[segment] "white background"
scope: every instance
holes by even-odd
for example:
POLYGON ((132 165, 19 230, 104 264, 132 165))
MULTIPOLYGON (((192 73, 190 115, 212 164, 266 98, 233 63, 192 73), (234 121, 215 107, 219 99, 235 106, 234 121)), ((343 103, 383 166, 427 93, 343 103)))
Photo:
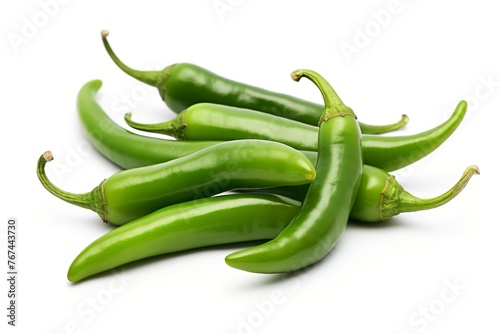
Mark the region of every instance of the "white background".
POLYGON ((18 328, 7 327, 7 282, 0 284, 1 328, 24 333, 98 333, 143 331, 157 333, 289 333, 320 332, 389 334, 499 332, 500 292, 498 194, 498 116, 500 105, 500 25, 497 8, 491 1, 378 0, 374 1, 250 1, 240 0, 158 1, 148 0, 127 2, 33 0, 1 3, 2 45, 1 78, 2 104, 1 269, 6 274, 6 223, 9 216, 19 219, 18 256, 19 273, 18 328), (398 134, 414 134, 442 123, 461 98, 470 102, 468 115, 451 139, 423 161, 394 173, 408 191, 422 197, 438 195, 456 182, 467 165, 476 164, 481 170, 459 197, 441 208, 424 212, 403 214, 381 225, 349 225, 339 244, 322 263, 291 277, 258 275, 232 269, 223 262, 224 256, 241 247, 233 245, 163 257, 128 266, 114 273, 72 285, 65 277, 69 264, 84 247, 110 229, 94 213, 63 202, 45 191, 36 177, 35 166, 39 155, 50 148, 58 162, 67 167, 63 173, 48 172, 56 185, 73 192, 85 192, 119 169, 88 146, 76 114, 75 102, 78 89, 90 79, 103 79, 98 102, 121 125, 124 111, 133 111, 139 121, 159 121, 175 117, 163 104, 157 92, 122 73, 106 55, 100 39, 100 29, 109 29, 111 46, 126 63, 138 69, 159 69, 176 62, 193 62, 226 77, 320 102, 319 93, 307 79, 295 84, 288 76, 296 68, 311 68, 323 74, 363 122, 378 124, 395 121, 403 112, 410 116, 410 124, 398 134), (341 50, 349 45, 357 50, 348 56, 341 50))

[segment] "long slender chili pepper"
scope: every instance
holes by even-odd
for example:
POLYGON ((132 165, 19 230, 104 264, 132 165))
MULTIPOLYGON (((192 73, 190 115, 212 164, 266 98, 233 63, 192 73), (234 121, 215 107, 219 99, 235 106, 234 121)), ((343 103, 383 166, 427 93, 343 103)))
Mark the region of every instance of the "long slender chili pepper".
MULTIPOLYGON (((111 120, 102 109, 95 99, 96 93, 101 86, 101 81, 95 80, 84 85, 78 95, 78 110, 84 129, 92 143, 99 149, 102 154, 113 162, 126 169, 151 165, 179 158, 219 142, 207 142, 197 141, 189 142, 175 141, 146 137, 127 131, 111 120), (100 132, 95 130, 103 128, 100 132), (181 144, 188 144, 187 147, 181 144)), ((387 178, 393 178, 387 172, 372 166, 364 165, 361 185, 351 215, 361 221, 370 222, 389 218, 385 204, 379 207, 383 190, 393 188, 398 191, 389 191, 384 193, 398 194, 404 190, 393 181, 388 183, 387 178), (370 201, 361 200, 362 198, 373 199, 370 201)), ((302 186, 286 186, 274 188, 247 190, 279 194, 302 201, 310 186, 304 185, 302 186)), ((465 109, 457 109, 449 121, 456 129, 465 109)), ((372 136, 363 135, 363 153, 370 152, 369 146, 372 136)), ((316 164, 317 152, 302 151, 315 166, 316 164)), ((408 162, 410 155, 406 154, 401 149, 401 162, 408 162)), ((448 195, 457 195, 461 188, 457 185, 448 195)), ((395 201, 395 197, 384 195, 384 200, 388 203, 395 201)), ((421 151, 430 148, 422 143, 421 151)), ((396 208, 409 207, 403 203, 396 208)), ((451 131, 450 125, 446 125, 447 130, 451 131)), ((469 170, 463 175, 471 175, 469 170)), ((469 179, 464 179, 463 186, 469 179)), ((406 194, 405 199, 412 195, 406 194)), ((444 199, 439 205, 445 204, 444 199)))
POLYGON ((315 168, 303 154, 281 143, 258 140, 223 142, 177 159, 158 164, 121 171, 114 174, 88 193, 80 194, 69 193, 53 185, 45 174, 45 164, 52 159, 52 154, 48 151, 38 159, 37 174, 43 186, 55 196, 68 202, 97 212, 102 220, 117 225, 123 224, 165 206, 197 198, 207 197, 237 188, 267 187, 310 183, 316 176, 315 168))
MULTIPOLYGON (((364 164, 360 187, 350 214, 350 219, 362 222, 369 223, 384 221, 401 213, 427 210, 439 207, 447 203, 457 196, 465 187, 473 175, 479 174, 479 168, 474 165, 467 167, 460 178, 453 187, 444 193, 432 198, 420 198, 416 197, 405 190, 402 185, 398 183, 394 176, 379 168, 364 164)), ((289 186, 261 189, 252 189, 234 190, 238 193, 264 193, 280 195, 299 201, 303 201, 309 189, 310 185, 303 185, 299 186, 289 186)))
MULTIPOLYGON (((210 245, 249 240, 272 239, 281 232, 298 210, 298 206, 272 202, 269 206, 258 198, 261 195, 251 195, 251 201, 257 200, 261 204, 248 206, 240 200, 214 205, 213 201, 227 200, 228 196, 200 200, 200 206, 192 206, 196 201, 171 206, 138 219, 113 231, 88 246, 74 261, 68 273, 68 278, 74 282, 94 274, 135 260, 150 256, 210 245), (148 234, 156 241, 153 248, 149 243, 137 243, 143 234, 148 234), (135 245, 137 252, 133 253, 127 252, 127 247, 122 248, 117 240, 126 244, 135 245), (227 214, 227 219, 220 219, 222 214, 227 214), (288 206, 289 211, 281 210, 288 206), (168 238, 167 242, 159 242, 168 238), (190 238, 184 238, 188 233, 190 238), (246 224, 247 218, 251 222, 246 224), (130 225, 129 229, 124 228, 130 225), (182 243, 177 242, 182 239, 182 243)), ((428 209, 444 204, 459 193, 473 174, 479 171, 473 166, 467 169, 462 178, 454 187, 444 194, 433 199, 416 199, 403 190, 388 174, 376 168, 365 165, 359 190, 350 215, 352 220, 373 221, 386 219, 392 214, 416 210, 428 209), (381 205, 382 211, 378 207, 378 203, 393 203, 389 206, 381 205)), ((110 120, 94 99, 94 94, 100 86, 100 82, 95 82, 82 91, 82 98, 86 103, 79 104, 79 112, 87 113, 96 124, 106 124, 105 129, 110 130, 105 137, 99 137, 103 154, 107 156, 115 150, 120 151, 121 145, 109 146, 108 138, 120 139, 123 145, 128 146, 138 138, 147 140, 152 139, 159 149, 142 158, 140 149, 132 153, 129 157, 133 164, 145 165, 149 164, 148 159, 163 161, 162 154, 169 149, 163 143, 176 144, 166 141, 140 136, 124 130, 110 120)), ((289 196, 295 196, 302 201, 309 186, 273 188, 289 196)), ((110 160, 117 160, 116 155, 111 155, 110 160)))
MULTIPOLYGON (((159 163, 175 159, 221 142, 217 141, 181 141, 152 138, 136 134, 126 130, 111 120, 96 100, 96 94, 102 84, 100 80, 94 80, 83 85, 78 95, 77 105, 81 123, 91 143, 107 158, 121 167, 126 169, 159 163)), ((440 125, 427 131, 413 135, 384 137, 375 135, 363 135, 363 155, 365 163, 381 168, 387 171, 393 171, 414 163, 432 152, 445 142, 458 127, 466 114, 467 106, 466 102, 462 101, 458 105, 451 117, 440 125)), ((301 131, 296 133, 296 141, 302 138, 306 141, 315 134, 317 137, 317 131, 315 127, 302 125, 301 130, 304 126, 315 131, 301 131)), ((302 151, 311 161, 315 166, 317 158, 316 151, 302 151)), ((276 141, 285 140, 279 135, 279 131, 273 134, 276 141)), ((271 127, 275 125, 272 120, 267 126, 271 127)), ((228 128, 234 126, 229 124, 228 128)))
POLYGON ((320 120, 319 129, 317 172, 317 178, 312 182, 299 212, 285 229, 275 238, 261 245, 238 251, 227 256, 225 260, 227 264, 235 268, 252 272, 263 273, 279 273, 297 270, 315 263, 327 255, 340 238, 344 231, 360 185, 363 169, 363 163, 361 145, 361 133, 354 112, 342 102, 328 82, 318 73, 308 70, 298 70, 292 73, 292 78, 297 81, 304 76, 313 82, 321 91, 325 104, 325 110, 320 120))
MULTIPOLYGON (((192 105, 202 102, 206 102, 256 110, 316 126, 323 111, 323 106, 296 97, 267 90, 228 79, 220 76, 194 64, 184 63, 173 64, 160 71, 138 71, 127 66, 118 58, 111 48, 107 39, 109 32, 104 30, 101 34, 104 45, 110 57, 120 69, 141 82, 157 87, 162 98, 168 107, 173 111, 178 113, 192 105)), ((393 124, 381 125, 371 125, 360 123, 362 133, 371 134, 378 134, 396 130, 404 126, 408 121, 408 116, 403 114, 402 118, 393 124)))
POLYGON ((232 194, 180 203, 163 208, 110 231, 87 246, 73 261, 68 271, 68 279, 73 282, 116 267, 134 261, 157 255, 208 246, 245 241, 272 239, 282 231, 298 211, 300 203, 279 198, 272 195, 241 195, 232 194))
MULTIPOLYGON (((273 239, 288 225, 300 209, 300 202, 265 194, 232 194, 180 203, 163 208, 110 231, 87 246, 73 261, 68 271, 68 279, 73 282, 79 281, 85 278, 130 262, 153 256, 202 247, 236 242, 273 239)), ((371 222, 387 219, 401 212, 427 210, 444 204, 456 196, 462 190, 473 175, 479 172, 477 166, 471 166, 466 169, 461 179, 447 192, 433 199, 422 199, 416 198, 407 192, 383 171, 371 166, 365 165, 361 183, 349 219, 371 222)), ((298 195, 294 191, 291 196, 298 195)))
MULTIPOLYGON (((300 150, 316 151, 318 146, 318 127, 252 110, 207 103, 200 103, 189 107, 172 120, 156 124, 143 124, 133 121, 130 113, 125 115, 125 120, 131 127, 141 130, 169 135, 181 140, 192 141, 249 139, 263 139, 281 142, 300 150)), ((464 116, 467 108, 466 101, 461 101, 455 111, 449 119, 440 125, 428 131, 408 136, 393 136, 363 135, 363 154, 367 163, 380 167, 390 171, 401 168, 401 160, 410 159, 414 162, 438 147, 457 128, 464 116), (403 152, 414 152, 407 158, 403 152)))

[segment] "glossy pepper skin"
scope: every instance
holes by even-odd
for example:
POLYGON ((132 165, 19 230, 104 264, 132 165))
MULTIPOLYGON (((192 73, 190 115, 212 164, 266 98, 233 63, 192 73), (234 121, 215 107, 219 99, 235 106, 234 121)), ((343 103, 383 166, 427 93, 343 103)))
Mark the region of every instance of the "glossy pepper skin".
MULTIPOLYGON (((205 103, 200 103, 190 107, 183 111, 174 119, 166 122, 155 124, 143 124, 133 121, 130 113, 125 115, 125 120, 131 127, 141 130, 169 135, 181 140, 192 141, 249 139, 261 139, 278 141, 300 150, 309 151, 316 151, 318 146, 318 127, 248 109, 244 109, 221 105, 205 103)), ((461 122, 467 110, 467 105, 465 101, 461 101, 449 119, 433 129, 413 135, 399 136, 384 136, 364 134, 362 138, 363 142, 363 155, 366 163, 390 171, 398 169, 407 164, 415 162, 436 149, 453 133, 461 122)))
POLYGON ((161 139, 138 135, 126 130, 114 122, 106 113, 96 101, 96 94, 102 86, 102 80, 93 80, 84 84, 79 91, 77 97, 77 109, 79 118, 86 136, 93 146, 104 156, 117 165, 125 169, 155 164, 179 158, 221 142, 204 142, 200 141, 196 142, 187 142, 161 139))
MULTIPOLYGON (((394 176, 379 168, 364 164, 361 181, 355 201, 350 214, 350 220, 354 220, 365 223, 373 223, 387 220, 394 216, 404 212, 411 212, 427 210, 439 207, 447 203, 458 195, 465 187, 473 175, 479 174, 479 168, 474 165, 467 167, 460 178, 453 187, 444 193, 432 198, 419 198, 407 192, 397 181, 394 176)), ((303 185, 299 186, 286 186, 273 188, 240 190, 234 190, 238 193, 265 193, 279 195, 299 201, 303 201, 309 189, 309 185, 303 185)))
POLYGON ((85 278, 130 262, 158 255, 196 248, 244 241, 267 240, 276 236, 288 224, 299 209, 299 202, 282 199, 272 195, 238 195, 232 194, 184 202, 166 207, 139 218, 125 225, 115 228, 90 244, 74 259, 68 271, 68 279, 73 282, 79 281, 85 278))
MULTIPOLYGON (((178 158, 221 142, 217 141, 180 141, 152 138, 134 133, 126 130, 112 120, 101 107, 96 99, 96 94, 103 83, 99 80, 93 80, 83 85, 78 95, 77 104, 78 113, 84 130, 89 140, 98 150, 102 154, 112 162, 125 169, 160 163, 178 158)), ((397 170, 417 161, 437 149, 458 127, 465 115, 467 108, 466 102, 460 102, 451 117, 439 126, 424 132, 415 135, 383 137, 368 135, 363 135, 363 154, 365 163, 390 171, 397 170)), ((315 166, 317 157, 316 151, 302 151, 315 166)), ((298 136, 307 136, 300 132, 298 136)), ((308 129, 313 127, 305 125, 308 129)))
MULTIPOLYGON (((223 141, 254 138, 277 141, 300 150, 317 151, 318 127, 249 109, 238 108, 225 105, 209 103, 199 103, 188 107, 171 120, 156 124, 143 124, 132 120, 130 112, 125 115, 125 121, 131 127, 139 130, 167 135, 183 141, 201 141, 212 140, 223 141)), ((376 139, 378 136, 373 135, 376 139)))
POLYGON ((249 188, 310 183, 316 176, 315 168, 303 154, 281 143, 257 140, 247 140, 221 143, 171 161, 153 165, 125 170, 115 173, 88 193, 80 194, 69 193, 53 185, 45 174, 45 164, 53 158, 49 151, 44 154, 38 159, 37 174, 43 186, 52 194, 68 202, 97 212, 103 221, 117 225, 121 225, 165 206, 197 198, 208 197, 239 187, 249 188))
MULTIPOLYGON (((104 271, 135 261, 153 256, 202 247, 236 242, 273 239, 288 225, 300 209, 300 202, 267 194, 231 194, 176 204, 160 209, 113 230, 94 241, 81 252, 72 263, 68 271, 68 280, 75 282, 104 271)), ((434 208, 447 202, 456 196, 462 190, 473 175, 479 172, 476 166, 468 167, 457 184, 444 194, 432 199, 419 199, 409 194, 385 172, 377 168, 365 165, 361 183, 349 219, 365 222, 373 222, 387 219, 401 212, 424 210, 434 208)), ((300 192, 294 191, 291 195, 296 196, 300 192)), ((299 187, 307 192, 308 187, 299 187)), ((289 190, 296 187, 282 187, 289 190)))
POLYGON ((319 261, 328 254, 341 237, 345 229, 360 185, 363 168, 363 164, 361 144, 361 132, 354 112, 348 107, 344 105, 333 89, 323 77, 314 71, 306 70, 297 70, 292 73, 292 78, 297 81, 304 76, 313 82, 321 91, 325 104, 325 110, 320 120, 318 145, 317 177, 311 184, 299 212, 285 229, 275 238, 261 245, 238 251, 227 256, 225 260, 227 264, 235 268, 251 272, 262 273, 280 273, 293 271, 306 267, 319 261))
MULTIPOLYGON (((227 105, 236 107, 256 110, 316 126, 323 111, 323 106, 292 96, 267 90, 225 78, 194 64, 184 63, 173 64, 160 71, 140 71, 129 68, 115 55, 107 40, 109 32, 104 30, 101 34, 104 45, 110 57, 124 72, 147 84, 157 87, 162 98, 168 107, 173 111, 178 113, 192 105, 203 102, 227 105)), ((371 125, 360 123, 361 131, 367 134, 378 134, 396 130, 404 126, 408 121, 408 117, 404 114, 400 121, 386 125, 371 125)))
MULTIPOLYGON (((112 121, 102 109, 95 99, 97 90, 101 87, 101 81, 95 80, 84 85, 78 95, 78 110, 84 130, 92 143, 96 146, 105 157, 125 169, 145 166, 175 159, 219 142, 209 142, 195 141, 185 143, 195 145, 188 147, 181 145, 183 142, 158 139, 146 137, 127 131, 112 121), (102 126, 102 130, 97 132, 95 130, 102 126)), ((381 204, 382 196, 387 203, 393 203, 398 200, 391 196, 383 195, 382 191, 393 194, 405 193, 406 203, 400 203, 394 207, 403 212, 408 212, 410 205, 415 208, 410 211, 423 210, 429 207, 428 202, 434 203, 436 207, 445 203, 457 194, 467 182, 474 168, 470 167, 465 174, 465 178, 446 194, 436 199, 427 200, 423 203, 410 199, 414 197, 404 191, 391 175, 379 168, 365 164, 360 188, 355 203, 351 212, 351 218, 365 222, 373 222, 390 218, 386 205, 381 204), (389 182, 388 178, 394 180, 389 182), (413 205, 418 202, 417 206, 413 205)), ((287 186, 248 190, 254 192, 265 192, 283 195, 301 201, 305 198, 309 185, 287 186)), ((464 109, 457 109, 451 119, 446 122, 456 127, 463 116, 464 109)), ((302 151, 315 166, 317 158, 317 152, 302 151)), ((373 136, 363 135, 363 152, 371 152, 366 147, 373 136)), ((400 161, 408 162, 410 155, 402 151, 400 161)), ((429 147, 420 142, 422 150, 429 147)), ((452 131, 449 124, 440 127, 447 127, 448 131, 452 131)))

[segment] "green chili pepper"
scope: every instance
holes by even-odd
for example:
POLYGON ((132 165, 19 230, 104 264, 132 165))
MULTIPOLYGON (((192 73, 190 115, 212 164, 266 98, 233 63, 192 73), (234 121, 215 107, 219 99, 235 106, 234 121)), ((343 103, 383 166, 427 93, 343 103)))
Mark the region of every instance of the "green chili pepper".
MULTIPOLYGON (((200 103, 189 107, 172 120, 156 124, 142 124, 131 120, 131 113, 126 114, 125 119, 128 124, 135 129, 169 135, 181 140, 193 141, 208 140, 264 139, 281 142, 299 150, 316 151, 318 146, 318 127, 272 115, 264 114, 254 110, 237 108, 223 105, 204 103, 200 103)), ((462 101, 458 105, 455 111, 447 121, 436 127, 425 132, 408 136, 393 136, 363 135, 363 155, 368 164, 375 165, 388 170, 394 170, 400 168, 401 159, 419 159, 435 149, 450 136, 460 123, 465 115, 467 107, 466 102, 462 101), (409 152, 413 152, 410 157, 404 158, 402 152, 409 152)))
MULTIPOLYGON (((138 260, 153 256, 202 247, 237 242, 273 239, 285 228, 299 211, 300 202, 267 194, 232 194, 202 199, 172 205, 158 210, 110 231, 90 244, 75 259, 68 270, 68 280, 75 282, 104 271, 138 260)), ((453 198, 462 190, 473 175, 480 172, 476 166, 468 167, 456 185, 444 194, 433 199, 417 199, 405 191, 396 181, 383 171, 365 164, 361 183, 349 218, 366 222, 386 219, 401 212, 425 210, 444 204, 453 198), (379 202, 385 209, 379 210, 379 202)), ((292 197, 298 193, 291 192, 292 197)), ((301 190, 307 189, 301 186, 301 190)))
POLYGON ((226 263, 235 268, 252 272, 263 273, 278 273, 294 271, 316 263, 329 253, 340 238, 345 229, 360 185, 363 169, 361 142, 361 133, 354 112, 342 102, 328 82, 318 73, 308 70, 298 70, 292 73, 292 78, 297 81, 304 76, 313 82, 321 91, 325 104, 325 110, 320 119, 319 128, 317 172, 317 178, 312 182, 299 212, 285 229, 275 238, 263 244, 233 253, 226 257, 226 263))
MULTIPOLYGON (((192 105, 203 102, 215 103, 256 110, 316 126, 323 111, 323 105, 314 103, 288 95, 273 92, 224 78, 194 64, 184 63, 175 64, 167 67, 161 71, 140 71, 132 69, 123 63, 115 54, 111 48, 107 39, 109 32, 105 30, 101 32, 104 45, 109 55, 119 68, 136 79, 150 85, 158 88, 160 95, 168 107, 173 111, 178 113, 192 105)), ((360 123, 361 131, 367 134, 378 134, 396 130, 404 126, 408 121, 408 116, 404 115, 398 122, 386 125, 371 125, 360 123)))
POLYGON ((68 202, 97 212, 103 221, 120 225, 165 206, 197 198, 207 197, 236 188, 267 187, 310 183, 316 176, 315 168, 303 154, 281 143, 257 140, 223 142, 177 159, 158 164, 121 171, 114 174, 88 193, 80 194, 69 193, 53 185, 46 176, 44 168, 47 161, 52 160, 52 154, 48 151, 40 157, 38 162, 37 173, 42 185, 52 194, 68 202))
POLYGON ((70 266, 67 277, 70 281, 75 282, 92 275, 134 261, 157 255, 202 247, 243 241, 264 240, 273 238, 290 222, 299 209, 299 203, 269 195, 241 195, 231 194, 175 204, 158 210, 112 230, 93 242, 78 255, 70 266))
POLYGON ((102 154, 114 163, 125 169, 155 164, 179 158, 213 145, 220 142, 187 142, 161 139, 138 135, 126 130, 114 122, 104 111, 96 101, 96 94, 102 85, 102 81, 98 80, 93 80, 83 85, 78 94, 77 99, 77 108, 79 117, 87 137, 93 146, 102 154))
MULTIPOLYGON (((407 192, 397 181, 394 176, 379 168, 364 164, 363 169, 363 173, 360 186, 353 206, 350 215, 350 219, 366 223, 371 223, 383 221, 404 212, 411 212, 427 210, 439 207, 447 203, 458 195, 465 187, 473 175, 479 174, 479 168, 474 165, 467 167, 462 176, 456 184, 444 193, 433 198, 418 198, 407 192)), ((238 189, 233 191, 240 193, 264 193, 280 195, 292 199, 299 201, 303 201, 309 189, 309 185, 302 185, 300 186, 289 186, 261 189, 238 189)))
POLYGON ((462 191, 469 181, 472 176, 479 173, 479 168, 474 165, 467 168, 458 182, 450 189, 446 192, 433 198, 428 198, 424 199, 415 197, 409 193, 396 181, 395 177, 380 169, 369 166, 365 166, 366 169, 371 169, 371 171, 365 174, 361 181, 361 186, 365 191, 359 192, 351 212, 351 219, 366 222, 384 221, 403 212, 410 212, 427 210, 441 206, 453 199, 462 191))
MULTIPOLYGON (((158 139, 143 136, 127 131, 111 120, 102 109, 95 99, 95 94, 101 86, 101 81, 95 80, 84 85, 78 95, 78 110, 84 129, 94 146, 96 146, 104 156, 125 169, 150 165, 178 158, 219 142, 205 142, 199 141, 187 142, 158 139), (181 144, 193 144, 187 147, 181 144)), ((387 209, 379 210, 379 203, 383 197, 387 204, 395 201, 394 197, 388 197, 385 193, 397 194, 405 191, 393 181, 388 183, 387 178, 394 178, 386 172, 373 166, 364 165, 363 173, 360 190, 351 213, 356 219, 366 222, 370 222, 389 218, 387 209), (362 206, 361 198, 372 198, 362 206), (394 191, 383 192, 383 190, 394 188, 394 191), (372 190, 361 192, 365 187, 372 190)), ((301 186, 287 186, 262 190, 255 189, 250 191, 262 191, 283 195, 301 201, 305 198, 309 185, 301 186)), ((440 126, 442 128, 436 136, 446 132, 450 134, 464 116, 465 108, 457 108, 453 116, 444 124, 440 126)), ((420 143, 420 148, 413 151, 404 152, 405 147, 413 147, 410 145, 390 148, 398 152, 401 163, 409 162, 414 157, 411 152, 419 152, 423 153, 431 147, 420 143)), ((471 172, 470 170, 463 175, 467 178, 460 181, 452 190, 438 198, 432 200, 438 206, 444 204, 461 190, 460 184, 465 185, 471 172)), ((363 135, 363 151, 365 155, 370 152, 370 140, 378 136, 363 135)), ((317 157, 317 152, 302 151, 315 166, 317 157)), ((404 208, 414 210, 422 209, 428 206, 420 204, 413 209, 408 205, 403 203, 396 206, 400 210, 404 208)), ((404 193, 404 198, 411 198, 410 194, 404 193)), ((420 142, 413 140, 407 142, 415 144, 420 142)), ((436 144, 436 139, 432 139, 431 143, 436 144)), ((431 136, 423 136, 424 140, 431 136)))
MULTIPOLYGON (((152 138, 136 134, 126 130, 111 120, 96 101, 95 96, 102 83, 98 80, 93 80, 83 85, 78 95, 77 103, 78 111, 85 132, 91 143, 107 158, 121 167, 126 169, 164 162, 181 157, 201 149, 222 142, 216 141, 181 141, 152 138)), ((466 114, 467 106, 466 102, 462 100, 458 105, 451 117, 439 126, 421 133, 407 136, 389 136, 363 135, 363 154, 365 163, 381 168, 387 171, 393 171, 409 165, 419 160, 437 149, 456 130, 466 114)), ((315 166, 317 158, 317 153, 313 151, 302 151, 315 166)), ((307 133, 297 131, 297 139, 311 137, 312 133, 308 131, 307 133)), ((275 141, 285 140, 276 133, 275 141)), ((223 131, 229 131, 235 125, 230 124, 223 131)), ((273 119, 268 126, 274 126, 274 119, 272 115, 273 119)), ((314 133, 317 135, 317 130, 314 126, 314 133)), ((305 125, 301 125, 309 128, 313 127, 305 125)))

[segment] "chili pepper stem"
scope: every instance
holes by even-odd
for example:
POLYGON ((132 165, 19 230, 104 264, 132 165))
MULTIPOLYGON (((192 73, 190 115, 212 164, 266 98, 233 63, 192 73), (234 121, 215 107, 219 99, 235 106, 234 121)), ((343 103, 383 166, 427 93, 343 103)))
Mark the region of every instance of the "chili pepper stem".
POLYGON ((352 109, 344 104, 335 91, 332 86, 326 83, 322 80, 319 80, 317 76, 311 71, 303 70, 297 70, 291 73, 292 79, 297 82, 304 76, 313 82, 320 90, 322 95, 325 102, 325 107, 324 111, 319 120, 318 125, 326 121, 331 118, 338 116, 344 116, 348 115, 357 118, 352 109))
POLYGON ((45 171, 45 167, 46 163, 53 160, 53 156, 51 151, 47 151, 41 155, 38 161, 37 168, 37 175, 44 188, 57 197, 67 202, 81 207, 87 209, 97 212, 104 222, 106 222, 106 203, 104 198, 103 187, 104 181, 98 186, 89 192, 81 194, 76 194, 65 191, 55 186, 48 178, 45 171))
POLYGON ((159 87, 163 86, 164 81, 168 78, 172 69, 175 64, 167 67, 161 71, 141 71, 133 69, 128 66, 121 61, 116 55, 112 49, 107 39, 108 34, 109 36, 109 31, 105 30, 101 30, 101 35, 105 48, 110 57, 117 66, 126 73, 136 79, 142 82, 155 87, 159 87))
POLYGON ((167 135, 178 139, 185 140, 184 130, 187 126, 184 121, 184 115, 185 111, 183 111, 175 118, 169 121, 153 124, 146 124, 137 122, 132 120, 130 112, 125 114, 124 118, 126 123, 133 128, 139 130, 167 135))
POLYGON ((467 167, 459 181, 451 188, 446 192, 433 198, 428 198, 424 199, 416 197, 404 190, 401 185, 398 184, 393 176, 388 177, 385 188, 382 192, 380 207, 379 206, 381 220, 386 220, 403 212, 412 212, 432 209, 441 206, 445 204, 457 196, 464 188, 472 177, 473 175, 480 174, 479 168, 474 165, 467 167))

